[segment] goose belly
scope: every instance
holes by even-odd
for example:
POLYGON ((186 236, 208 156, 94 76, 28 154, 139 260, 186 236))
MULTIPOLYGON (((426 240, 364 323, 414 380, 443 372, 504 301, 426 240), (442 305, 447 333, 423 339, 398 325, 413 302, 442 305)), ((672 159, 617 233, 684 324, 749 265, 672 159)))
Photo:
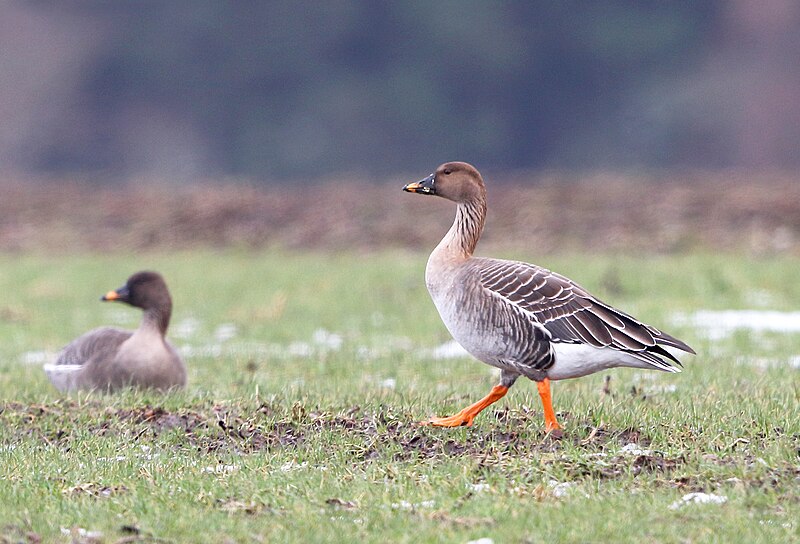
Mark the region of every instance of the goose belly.
POLYGON ((516 365, 510 364, 515 358, 508 344, 508 336, 490 320, 485 318, 485 314, 471 310, 457 297, 444 297, 432 296, 434 303, 443 322, 453 338, 457 342, 471 355, 484 363, 500 368, 515 369, 516 365))
POLYGON ((121 346, 114 361, 114 371, 110 381, 116 387, 134 386, 145 387, 165 388, 174 385, 180 385, 173 376, 175 372, 176 359, 160 336, 155 336, 151 334, 135 334, 121 346))

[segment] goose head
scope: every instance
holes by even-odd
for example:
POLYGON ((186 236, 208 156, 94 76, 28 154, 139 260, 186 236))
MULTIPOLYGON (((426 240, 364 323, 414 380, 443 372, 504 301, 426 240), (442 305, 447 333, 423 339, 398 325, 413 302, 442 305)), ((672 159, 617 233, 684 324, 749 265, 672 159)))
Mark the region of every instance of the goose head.
POLYGON ((408 184, 403 187, 404 191, 408 192, 439 196, 458 203, 472 202, 478 200, 485 199, 486 191, 482 177, 476 168, 466 162, 448 162, 439 166, 436 171, 420 181, 408 184))
POLYGON ((143 271, 136 273, 129 277, 125 285, 116 290, 110 291, 101 297, 101 301, 112 301, 123 302, 146 311, 152 309, 167 310, 171 309, 171 298, 163 277, 159 273, 148 271, 143 271))

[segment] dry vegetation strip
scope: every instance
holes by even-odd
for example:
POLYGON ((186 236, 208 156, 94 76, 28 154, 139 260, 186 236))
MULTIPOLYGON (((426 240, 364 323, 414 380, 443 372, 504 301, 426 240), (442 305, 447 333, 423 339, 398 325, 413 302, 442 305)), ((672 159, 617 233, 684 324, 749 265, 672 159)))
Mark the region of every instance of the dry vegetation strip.
MULTIPOLYGON (((303 249, 329 249, 428 248, 437 241, 451 219, 448 204, 437 199, 412 198, 399 190, 406 179, 328 181, 324 183, 257 186, 229 181, 183 186, 137 181, 115 186, 99 186, 67 180, 0 181, 0 250, 83 251, 125 249, 170 249, 202 246, 281 247, 303 249)), ((535 248, 542 253, 567 248, 573 250, 639 250, 665 252, 698 249, 741 250, 759 252, 800 252, 800 185, 791 173, 694 172, 683 174, 641 176, 602 174, 581 177, 562 175, 520 175, 498 179, 489 176, 490 217, 485 238, 486 246, 535 248)))

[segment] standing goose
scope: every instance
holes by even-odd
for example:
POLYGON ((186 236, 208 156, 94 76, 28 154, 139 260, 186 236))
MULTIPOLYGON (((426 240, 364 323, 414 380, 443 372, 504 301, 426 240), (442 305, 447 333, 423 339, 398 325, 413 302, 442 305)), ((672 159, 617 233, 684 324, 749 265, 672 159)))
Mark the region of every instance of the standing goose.
POLYGON ((501 380, 485 398, 450 417, 433 418, 422 424, 449 427, 471 425, 476 415, 504 396, 520 375, 535 381, 544 407, 545 427, 548 432, 559 428, 552 405, 549 381, 580 377, 613 367, 630 367, 679 372, 680 362, 664 348, 669 347, 695 354, 687 344, 600 301, 570 279, 538 266, 521 262, 473 257, 473 253, 483 230, 486 216, 486 192, 482 176, 472 165, 462 162, 450 162, 439 166, 435 172, 418 182, 406 184, 404 191, 442 197, 455 202, 457 209, 453 225, 429 257, 425 275, 427 288, 445 325, 455 340, 472 355, 483 362, 501 369, 501 380))
POLYGON ((112 391, 127 387, 151 388, 161 390, 184 387, 186 383, 186 369, 176 350, 165 338, 171 315, 172 303, 168 289, 161 275, 155 272, 143 271, 132 275, 124 286, 101 297, 101 301, 117 301, 141 308, 144 312, 139 328, 134 331, 106 327, 95 329, 77 338, 64 348, 54 364, 45 365, 44 369, 53 385, 62 392, 82 389, 93 389, 112 391))

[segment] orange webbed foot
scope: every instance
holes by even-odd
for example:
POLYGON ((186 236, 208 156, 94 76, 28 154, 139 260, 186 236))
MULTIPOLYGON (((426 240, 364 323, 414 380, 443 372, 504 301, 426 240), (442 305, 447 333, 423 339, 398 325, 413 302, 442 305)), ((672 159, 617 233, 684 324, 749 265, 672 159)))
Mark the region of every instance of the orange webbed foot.
POLYGON ((426 421, 418 423, 422 426, 449 427, 448 428, 464 426, 472 426, 474 418, 474 416, 470 417, 462 412, 460 412, 452 416, 444 417, 434 417, 426 421))
POLYGON ((561 426, 554 420, 550 421, 546 421, 545 426, 545 431, 548 433, 555 431, 561 430, 561 426))
POLYGON ((435 417, 427 421, 420 422, 420 425, 427 426, 449 427, 472 426, 474 418, 484 409, 504 396, 508 392, 508 387, 501 385, 495 385, 487 396, 474 404, 464 409, 452 416, 439 418, 435 417))

